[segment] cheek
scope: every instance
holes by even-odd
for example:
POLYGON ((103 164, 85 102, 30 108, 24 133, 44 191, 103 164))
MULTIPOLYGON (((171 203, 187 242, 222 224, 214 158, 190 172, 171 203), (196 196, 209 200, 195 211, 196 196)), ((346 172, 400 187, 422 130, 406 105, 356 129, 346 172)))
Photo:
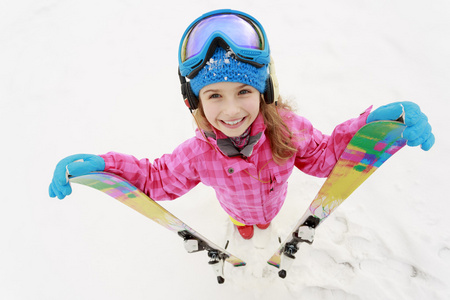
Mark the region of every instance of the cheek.
POLYGON ((210 124, 214 124, 213 123, 216 118, 217 114, 216 110, 213 105, 204 105, 204 104, 202 105, 204 114, 207 120, 210 124))
POLYGON ((245 109, 253 116, 255 116, 259 114, 260 106, 260 98, 258 97, 254 97, 256 98, 252 98, 250 101, 246 102, 245 109))
POLYGON ((213 116, 209 111, 205 111, 205 116, 207 120, 210 124, 213 124, 215 118, 213 116))

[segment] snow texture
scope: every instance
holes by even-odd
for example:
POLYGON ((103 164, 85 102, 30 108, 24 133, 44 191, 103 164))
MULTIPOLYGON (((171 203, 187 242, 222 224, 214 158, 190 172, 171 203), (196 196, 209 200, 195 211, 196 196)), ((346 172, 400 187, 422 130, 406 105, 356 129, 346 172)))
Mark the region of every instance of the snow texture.
POLYGON ((0 111, 3 197, 1 202, 0 299, 373 299, 450 299, 450 205, 446 190, 450 149, 448 129, 450 66, 450 2, 443 0, 430 1, 384 0, 377 1, 333 0, 306 1, 228 0, 226 6, 252 14, 265 26, 275 61, 282 95, 296 104, 297 111, 325 133, 330 133, 335 125, 357 115, 372 104, 376 107, 395 101, 416 101, 428 116, 437 140, 435 147, 429 152, 409 147, 400 151, 355 192, 318 230, 313 245, 304 245, 286 280, 280 279, 266 261, 277 246, 278 236, 285 237, 320 188, 323 181, 294 171, 285 206, 266 232, 257 229, 253 241, 242 241, 215 199, 213 191, 200 185, 182 198, 162 204, 191 226, 222 246, 230 239, 229 250, 248 262, 248 267, 233 269, 226 265, 227 283, 217 285, 204 253, 188 254, 177 236, 109 197, 89 188, 74 186, 74 194, 62 201, 49 198, 47 192, 55 164, 62 158, 73 153, 104 153, 111 150, 153 159, 171 151, 177 145, 193 135, 193 121, 182 101, 176 68, 179 39, 188 24, 204 12, 223 7, 223 1, 148 1, 112 0, 108 1, 6 0, 0 6, 0 111))

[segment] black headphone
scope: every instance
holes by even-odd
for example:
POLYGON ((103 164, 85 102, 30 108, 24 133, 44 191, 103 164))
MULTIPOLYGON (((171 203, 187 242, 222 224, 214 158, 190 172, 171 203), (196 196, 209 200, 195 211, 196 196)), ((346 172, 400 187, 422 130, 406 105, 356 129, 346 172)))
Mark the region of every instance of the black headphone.
MULTIPOLYGON (((269 66, 269 75, 266 80, 266 87, 265 91, 263 95, 266 103, 267 104, 277 103, 278 95, 278 81, 276 77, 275 69, 272 57, 269 66)), ((181 75, 179 67, 178 69, 178 73, 181 85, 181 91, 185 105, 188 107, 191 112, 198 108, 199 101, 197 97, 192 90, 191 85, 190 87, 190 82, 187 82, 185 77, 181 75)))

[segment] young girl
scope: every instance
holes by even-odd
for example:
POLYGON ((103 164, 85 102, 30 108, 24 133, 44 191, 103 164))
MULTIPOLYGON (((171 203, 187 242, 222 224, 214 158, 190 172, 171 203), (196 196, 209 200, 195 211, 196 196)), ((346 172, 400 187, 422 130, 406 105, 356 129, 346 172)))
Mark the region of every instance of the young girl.
POLYGON ((164 155, 152 163, 147 159, 140 160, 128 155, 112 152, 98 156, 82 154, 69 156, 58 163, 49 190, 50 196, 62 199, 72 191, 66 175, 78 176, 94 171, 112 172, 129 181, 154 200, 171 200, 180 197, 201 182, 213 188, 222 207, 226 211, 244 239, 251 239, 255 225, 264 230, 281 209, 287 193, 287 182, 294 166, 308 174, 319 177, 327 177, 352 137, 364 124, 377 120, 396 120, 402 117, 407 127, 403 133, 410 146, 422 145, 422 149, 429 150, 435 142, 427 119, 416 104, 409 102, 394 103, 381 107, 370 114, 370 108, 360 115, 337 126, 330 136, 323 134, 312 126, 308 120, 293 113, 278 95, 278 85, 270 55, 270 49, 264 29, 256 19, 245 13, 229 10, 219 10, 205 14, 193 22, 184 33, 179 47, 179 75, 185 102, 192 113, 198 126, 195 136, 182 143, 170 154, 164 155))

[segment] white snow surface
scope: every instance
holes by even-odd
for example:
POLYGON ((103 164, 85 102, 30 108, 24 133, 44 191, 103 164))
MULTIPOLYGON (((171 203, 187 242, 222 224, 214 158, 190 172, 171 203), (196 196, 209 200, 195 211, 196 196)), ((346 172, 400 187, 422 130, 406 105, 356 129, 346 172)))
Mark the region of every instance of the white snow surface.
POLYGON ((409 299, 450 299, 450 206, 447 194, 449 139, 448 127, 450 68, 450 1, 398 0, 360 1, 353 0, 283 1, 252 0, 206 1, 81 0, 77 1, 38 0, 5 1, 0 3, 0 102, 2 189, 0 216, 0 299, 409 299), (187 254, 179 237, 113 199, 97 191, 76 185, 71 196, 62 201, 49 198, 47 191, 55 165, 61 158, 74 153, 103 153, 115 151, 153 159, 170 152, 180 143, 194 134, 193 121, 181 98, 177 70, 178 41, 190 22, 205 12, 220 8, 231 8, 251 13, 265 26, 275 61, 282 95, 296 104, 297 112, 307 118, 324 133, 330 134, 335 125, 356 116, 372 104, 376 107, 395 101, 415 101, 429 117, 437 142, 430 152, 408 147, 399 152, 350 196, 318 230, 314 244, 303 246, 287 278, 280 279, 266 261, 277 247, 277 236, 284 238, 310 203, 324 181, 295 171, 290 180, 289 192, 283 209, 266 231, 257 230, 252 241, 242 241, 219 205, 212 190, 200 185, 179 200, 161 203, 185 222, 221 246, 230 239, 229 250, 248 262, 246 267, 236 268, 226 265, 227 282, 223 285, 217 284, 205 253, 187 254))

